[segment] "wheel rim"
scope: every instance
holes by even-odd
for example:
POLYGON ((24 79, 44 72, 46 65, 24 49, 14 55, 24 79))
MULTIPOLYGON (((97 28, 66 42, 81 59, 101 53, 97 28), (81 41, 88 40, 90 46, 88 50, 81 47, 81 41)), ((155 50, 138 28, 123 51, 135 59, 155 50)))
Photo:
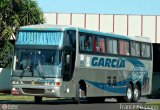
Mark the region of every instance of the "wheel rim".
POLYGON ((137 88, 135 88, 134 91, 134 98, 137 99, 138 99, 139 95, 139 92, 137 88))
POLYGON ((79 97, 82 97, 82 89, 79 89, 79 97))
POLYGON ((127 98, 130 99, 131 99, 132 95, 132 91, 131 88, 128 88, 127 93, 127 98))
POLYGON ((79 96, 80 98, 85 96, 85 91, 81 89, 79 89, 79 96))

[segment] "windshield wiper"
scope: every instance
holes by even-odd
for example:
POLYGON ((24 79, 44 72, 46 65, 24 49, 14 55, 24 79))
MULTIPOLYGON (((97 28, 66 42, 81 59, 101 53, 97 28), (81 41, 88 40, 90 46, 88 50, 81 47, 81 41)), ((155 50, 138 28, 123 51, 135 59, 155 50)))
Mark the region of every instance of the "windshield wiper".
POLYGON ((38 63, 38 68, 37 68, 39 76, 40 76, 44 79, 45 79, 43 69, 41 63, 38 63))
POLYGON ((25 68, 24 68, 20 76, 21 79, 23 77, 25 72, 28 70, 28 66, 25 68))
POLYGON ((44 72, 43 71, 39 71, 39 69, 37 69, 38 71, 39 76, 43 78, 44 79, 45 79, 44 74, 44 72))
POLYGON ((22 78, 26 70, 24 68, 20 76, 20 78, 22 78))

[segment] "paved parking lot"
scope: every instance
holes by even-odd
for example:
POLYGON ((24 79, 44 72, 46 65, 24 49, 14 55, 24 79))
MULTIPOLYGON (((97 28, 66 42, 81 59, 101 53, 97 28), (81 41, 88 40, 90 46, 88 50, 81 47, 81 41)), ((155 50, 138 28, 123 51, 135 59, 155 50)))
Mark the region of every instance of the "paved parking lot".
MULTIPOLYGON (((34 101, 26 101, 22 100, 18 101, 12 101, 8 100, 0 101, 0 110, 4 110, 5 107, 9 107, 6 110, 9 110, 9 109, 14 110, 46 110, 85 110, 83 109, 88 110, 118 110, 122 109, 125 110, 130 109, 125 107, 127 106, 122 103, 117 103, 115 99, 106 99, 104 103, 91 103, 89 104, 84 101, 82 104, 75 104, 71 101, 73 100, 63 99, 59 99, 61 100, 45 100, 41 103, 43 104, 35 104, 34 101)), ((140 98, 142 99, 138 101, 140 102, 136 104, 128 104, 134 106, 135 105, 142 104, 146 102, 159 102, 160 104, 160 99, 152 99, 140 98)))

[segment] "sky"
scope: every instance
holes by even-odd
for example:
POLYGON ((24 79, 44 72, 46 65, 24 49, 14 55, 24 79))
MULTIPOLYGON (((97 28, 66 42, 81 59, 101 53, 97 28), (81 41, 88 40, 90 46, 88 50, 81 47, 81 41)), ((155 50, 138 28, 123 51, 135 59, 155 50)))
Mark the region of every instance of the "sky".
POLYGON ((43 12, 50 12, 67 13, 88 13, 105 14, 124 14, 149 15, 160 15, 160 0, 36 0, 38 3, 43 12))

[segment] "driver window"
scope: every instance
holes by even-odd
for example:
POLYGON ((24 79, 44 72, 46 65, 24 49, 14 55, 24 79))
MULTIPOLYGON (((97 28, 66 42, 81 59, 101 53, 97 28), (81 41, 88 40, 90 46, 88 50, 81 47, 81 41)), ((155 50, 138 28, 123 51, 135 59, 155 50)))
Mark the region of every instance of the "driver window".
POLYGON ((76 31, 67 31, 66 38, 65 43, 66 41, 65 45, 66 43, 66 46, 71 46, 72 48, 76 48, 76 31))

